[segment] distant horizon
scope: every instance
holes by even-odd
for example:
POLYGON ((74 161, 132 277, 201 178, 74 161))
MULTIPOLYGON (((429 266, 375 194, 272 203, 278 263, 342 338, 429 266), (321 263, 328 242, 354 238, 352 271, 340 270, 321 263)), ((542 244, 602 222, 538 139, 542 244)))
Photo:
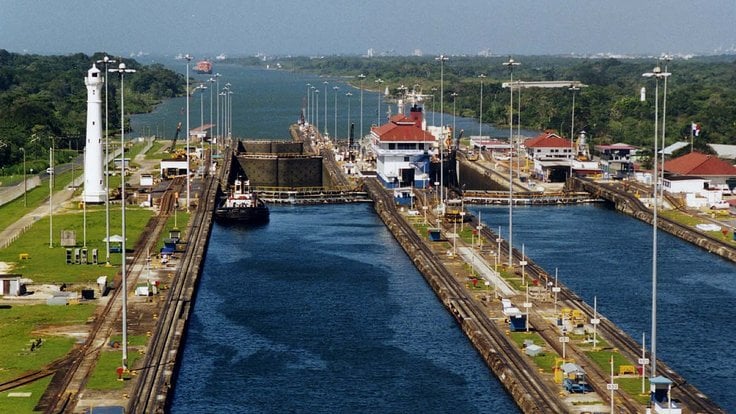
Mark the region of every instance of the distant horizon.
POLYGON ((140 53, 174 57, 179 53, 214 57, 222 53, 233 56, 252 56, 259 53, 271 56, 330 56, 366 54, 408 56, 420 53, 426 56, 444 54, 471 56, 482 54, 500 56, 658 56, 664 53, 681 56, 705 56, 736 53, 736 0, 623 0, 609 1, 569 0, 562 2, 535 0, 512 2, 497 0, 459 0, 455 2, 440 0, 374 0, 369 3, 339 2, 332 0, 281 0, 277 2, 257 2, 253 0, 218 0, 207 4, 191 0, 129 0, 125 2, 90 3, 79 0, 56 1, 52 0, 0 0, 0 47, 21 54, 57 55, 103 51, 129 57, 140 53))

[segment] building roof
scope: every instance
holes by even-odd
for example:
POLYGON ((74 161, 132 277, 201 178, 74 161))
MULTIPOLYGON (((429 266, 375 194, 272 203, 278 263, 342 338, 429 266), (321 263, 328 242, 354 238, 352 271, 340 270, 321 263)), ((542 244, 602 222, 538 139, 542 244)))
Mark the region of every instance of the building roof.
POLYGON ((596 144, 595 149, 599 151, 614 150, 634 150, 638 147, 623 143, 616 143, 614 144, 609 144, 597 145, 596 144))
POLYGON ((672 154, 680 149, 681 149, 690 145, 690 144, 686 142, 680 141, 681 142, 676 142, 666 147, 659 152, 671 156, 672 154))
POLYGON ((381 142, 434 142, 436 138, 432 134, 422 129, 415 120, 402 114, 392 116, 387 123, 373 128, 373 131, 378 137, 381 142))
POLYGON ((736 159, 736 145, 718 144, 706 144, 715 151, 719 158, 726 159, 732 159, 730 160, 736 159))
POLYGON ((563 138, 556 134, 551 132, 545 132, 534 138, 528 139, 523 143, 526 148, 569 148, 573 145, 571 141, 563 138))
POLYGON ((736 176, 736 167, 725 161, 724 161, 713 155, 708 155, 697 152, 692 152, 685 155, 665 162, 664 167, 665 171, 672 173, 683 175, 692 175, 704 177, 711 176, 736 176))

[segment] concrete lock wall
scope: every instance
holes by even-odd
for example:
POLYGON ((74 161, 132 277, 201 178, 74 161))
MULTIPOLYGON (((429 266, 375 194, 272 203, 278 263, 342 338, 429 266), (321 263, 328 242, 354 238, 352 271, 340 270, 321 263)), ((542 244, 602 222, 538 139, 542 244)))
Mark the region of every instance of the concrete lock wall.
POLYGON ((322 158, 280 158, 278 161, 278 170, 279 174, 278 178, 279 186, 284 187, 317 187, 322 186, 322 158))
POLYGON ((275 155, 284 154, 303 154, 303 143, 299 142, 262 141, 245 141, 241 143, 245 153, 258 154, 271 154, 275 155))

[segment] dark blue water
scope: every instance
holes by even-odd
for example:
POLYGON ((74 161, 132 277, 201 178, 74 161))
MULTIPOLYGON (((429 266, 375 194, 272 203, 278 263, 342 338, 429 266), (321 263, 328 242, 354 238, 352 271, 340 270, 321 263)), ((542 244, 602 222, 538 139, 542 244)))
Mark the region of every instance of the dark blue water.
MULTIPOLYGON (((648 348, 651 334, 652 227, 601 205, 558 207, 522 207, 514 209, 514 243, 519 250, 523 242, 527 254, 551 274, 558 268, 559 279, 592 305, 594 296, 597 296, 598 311, 616 323, 641 344, 642 333, 646 333, 648 348)), ((736 362, 730 350, 735 338, 732 309, 736 303, 735 265, 664 232, 658 232, 658 259, 657 356, 729 412, 736 412, 736 362)), ((475 207, 472 211, 481 212, 483 222, 496 231, 500 225, 503 238, 508 236, 508 207, 475 207)))
POLYGON ((519 412, 477 354, 368 204, 321 207, 273 207, 269 225, 253 229, 214 226, 173 399, 172 412, 304 412, 341 413, 364 412, 401 413, 449 412, 468 413, 506 413, 519 412))

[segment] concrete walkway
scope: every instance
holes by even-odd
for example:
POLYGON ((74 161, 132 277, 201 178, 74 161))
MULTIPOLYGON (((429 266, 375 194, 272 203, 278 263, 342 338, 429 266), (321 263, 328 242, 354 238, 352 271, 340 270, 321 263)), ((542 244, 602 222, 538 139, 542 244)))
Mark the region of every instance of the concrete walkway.
POLYGON ((464 261, 472 266, 475 271, 485 280, 495 286, 498 294, 504 297, 508 297, 516 295, 517 293, 500 275, 499 273, 492 269, 490 265, 486 261, 476 250, 470 247, 457 247, 457 251, 464 261))

